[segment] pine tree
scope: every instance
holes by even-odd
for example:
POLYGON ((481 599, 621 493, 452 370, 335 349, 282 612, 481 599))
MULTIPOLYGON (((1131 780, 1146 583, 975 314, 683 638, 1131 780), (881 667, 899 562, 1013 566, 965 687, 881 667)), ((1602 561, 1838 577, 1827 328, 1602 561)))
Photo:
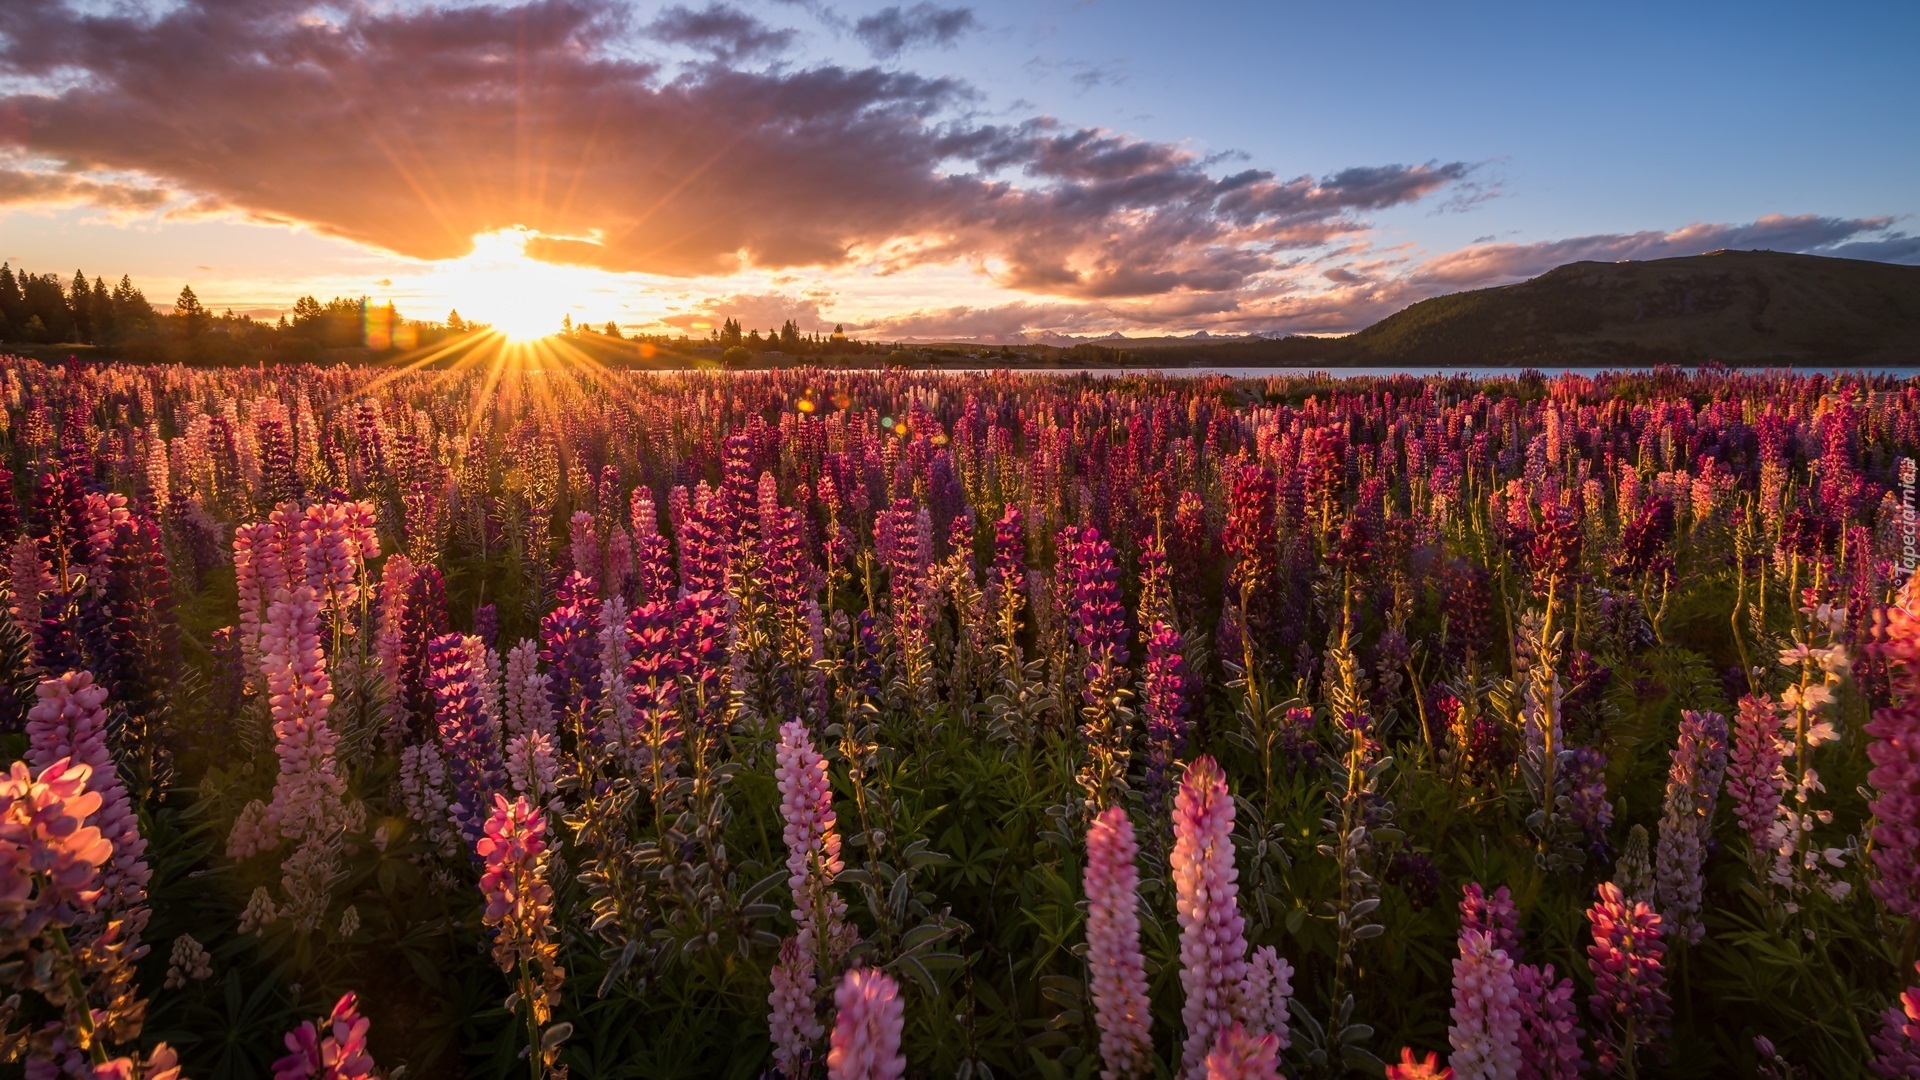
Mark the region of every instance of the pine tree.
POLYGON ((90 317, 91 313, 91 288, 83 272, 76 270, 67 294, 70 322, 75 340, 82 342, 93 342, 90 317))
POLYGON ((95 277, 87 302, 88 318, 92 341, 96 344, 105 345, 114 343, 117 339, 117 328, 115 322, 112 296, 101 278, 95 277))
POLYGON ((451 309, 445 323, 446 327, 449 332, 456 335, 465 334, 468 330, 468 326, 456 309, 451 309))
POLYGON ((9 264, 0 263, 0 314, 4 316, 13 327, 24 327, 27 314, 23 292, 9 264))
POLYGON ((205 309, 189 285, 185 285, 176 300, 173 313, 180 320, 185 337, 192 338, 198 336, 208 323, 209 317, 205 309))

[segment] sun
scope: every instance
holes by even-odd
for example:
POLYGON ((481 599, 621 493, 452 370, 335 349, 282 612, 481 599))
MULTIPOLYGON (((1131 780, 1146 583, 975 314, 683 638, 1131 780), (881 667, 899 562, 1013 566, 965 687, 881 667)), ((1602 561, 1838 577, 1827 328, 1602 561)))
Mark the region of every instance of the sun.
POLYGON ((524 247, 533 234, 528 230, 515 228, 475 235, 473 253, 436 265, 423 283, 424 290, 448 297, 465 320, 487 324, 511 342, 528 342, 559 333, 563 317, 576 314, 578 305, 596 283, 593 271, 541 262, 525 255, 524 247))

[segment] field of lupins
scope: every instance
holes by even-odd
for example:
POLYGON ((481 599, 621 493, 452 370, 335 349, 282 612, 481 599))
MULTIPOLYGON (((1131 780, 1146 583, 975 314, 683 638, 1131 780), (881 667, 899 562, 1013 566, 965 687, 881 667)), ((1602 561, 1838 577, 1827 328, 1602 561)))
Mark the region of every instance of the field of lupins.
POLYGON ((1591 379, 1065 378, 894 373, 633 374, 519 364, 454 371, 42 366, 1 363, 0 748, 13 763, 0 788, 0 1048, 32 1078, 687 1077, 1237 1077, 1920 1076, 1920 634, 1906 455, 1920 453, 1920 387, 1858 377, 1666 371, 1591 379))

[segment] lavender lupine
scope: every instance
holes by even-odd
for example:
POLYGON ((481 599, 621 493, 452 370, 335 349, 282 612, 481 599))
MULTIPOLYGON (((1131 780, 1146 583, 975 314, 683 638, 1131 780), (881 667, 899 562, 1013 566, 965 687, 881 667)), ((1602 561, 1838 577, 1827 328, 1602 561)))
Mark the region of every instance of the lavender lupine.
POLYGON ((1253 1032, 1273 1035, 1283 1050, 1291 1045, 1289 1022, 1293 967, 1271 946, 1263 946, 1253 950, 1248 966, 1247 976, 1240 992, 1241 1011, 1247 1026, 1253 1032))
MULTIPOLYGON (((1872 740, 1867 749, 1873 766, 1867 777, 1873 789, 1872 857, 1878 876, 1870 887, 1891 914, 1920 921, 1920 619, 1898 603, 1881 611, 1875 653, 1889 668, 1892 701, 1876 711, 1864 730, 1872 740)), ((1913 596, 1913 585, 1909 585, 1903 597, 1913 596)))
POLYGON ((1600 1029, 1594 1034, 1598 1065, 1605 1074, 1623 1070, 1634 1076, 1639 1052, 1664 1037, 1672 1013, 1665 982, 1661 916, 1644 903, 1628 903, 1613 884, 1598 885, 1596 902, 1586 911, 1594 942, 1586 949, 1595 987, 1587 1004, 1600 1029))
POLYGON ((897 1080, 905 1074, 907 1064, 900 1050, 904 1017, 897 984, 891 977, 874 968, 856 968, 843 975, 834 993, 836 1015, 827 1062, 827 1080, 897 1080))
POLYGON ((769 1023, 775 1068, 787 1080, 799 1080, 808 1075, 816 1047, 826 1030, 820 1018, 816 999, 818 984, 814 963, 795 935, 782 940, 779 954, 770 974, 769 1023))
POLYGON ((1174 800, 1174 847, 1170 862, 1176 893, 1176 912, 1181 931, 1181 983, 1186 996, 1181 1015, 1187 1032, 1182 1055, 1182 1072, 1192 1074, 1199 1070, 1218 1033, 1236 1018, 1238 992, 1245 980, 1247 968, 1244 922, 1237 905, 1237 876, 1232 838, 1234 806, 1223 772, 1211 756, 1201 756, 1187 769, 1174 800))
POLYGON ((1565 794, 1569 819, 1586 835, 1588 852, 1601 862, 1611 856, 1611 846, 1606 835, 1613 822, 1613 804, 1607 797, 1606 773, 1607 759, 1605 752, 1593 746, 1580 746, 1564 752, 1561 763, 1561 780, 1565 794))
POLYGON ((1703 860, 1710 835, 1711 816, 1726 764, 1727 721, 1717 712, 1683 711, 1677 744, 1672 752, 1666 799, 1655 858, 1655 883, 1666 935, 1696 944, 1706 932, 1700 920, 1704 882, 1703 860))
POLYGON ((1131 822, 1123 808, 1113 805, 1099 814, 1088 829, 1084 887, 1088 900, 1087 953, 1105 1080, 1144 1075, 1150 1071, 1152 1044, 1150 1032, 1151 1014, 1139 937, 1137 848, 1131 822))

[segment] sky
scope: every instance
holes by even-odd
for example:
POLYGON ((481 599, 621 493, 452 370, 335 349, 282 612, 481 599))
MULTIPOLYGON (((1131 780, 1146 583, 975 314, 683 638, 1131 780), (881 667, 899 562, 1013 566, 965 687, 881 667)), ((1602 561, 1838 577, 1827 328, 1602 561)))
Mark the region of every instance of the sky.
POLYGON ((1510 283, 1573 260, 1647 259, 1751 247, 1920 264, 1920 7, 1909 3, 1417 4, 724 0, 677 4, 576 0, 420 3, 416 0, 7 0, 0 4, 0 259, 34 272, 128 275, 160 303, 189 283, 208 306, 275 318, 302 295, 391 299, 404 315, 557 326, 561 319, 702 336, 724 318, 889 339, 1053 340, 1063 336, 1351 332, 1428 295, 1510 283))

